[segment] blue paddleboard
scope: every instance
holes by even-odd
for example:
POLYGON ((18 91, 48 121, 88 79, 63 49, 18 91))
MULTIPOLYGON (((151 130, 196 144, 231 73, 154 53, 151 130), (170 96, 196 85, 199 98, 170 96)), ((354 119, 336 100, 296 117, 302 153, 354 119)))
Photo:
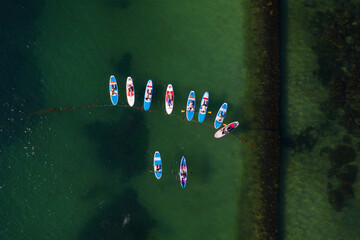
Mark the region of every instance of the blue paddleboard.
POLYGON ((191 91, 189 95, 187 103, 186 116, 188 121, 191 121, 194 115, 195 107, 195 92, 193 91, 191 91))
POLYGON ((153 161, 154 168, 154 172, 157 179, 160 179, 162 175, 162 163, 160 154, 157 150, 154 155, 154 163, 153 161))
POLYGON ((198 119, 201 124, 204 121, 207 111, 209 99, 209 93, 206 91, 203 96, 201 102, 200 106, 199 111, 198 119))
POLYGON ((144 100, 144 110, 147 111, 150 109, 153 93, 153 87, 152 80, 148 80, 145 91, 144 100))
POLYGON ((116 80, 114 76, 115 75, 111 75, 109 83, 109 88, 110 98, 113 105, 116 105, 118 102, 118 88, 116 80))
POLYGON ((183 189, 184 188, 185 188, 187 181, 187 166, 186 161, 184 156, 183 155, 181 161, 180 165, 180 169, 179 173, 180 179, 180 183, 183 189))
POLYGON ((218 112, 215 119, 214 126, 216 129, 219 128, 224 120, 227 110, 227 103, 223 103, 218 112))

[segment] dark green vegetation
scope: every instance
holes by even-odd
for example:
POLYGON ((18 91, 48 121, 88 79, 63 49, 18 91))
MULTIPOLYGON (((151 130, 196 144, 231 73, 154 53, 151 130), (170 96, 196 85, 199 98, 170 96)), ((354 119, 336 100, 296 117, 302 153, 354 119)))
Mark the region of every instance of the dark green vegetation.
POLYGON ((3 117, 0 118, 0 144, 5 145, 19 137, 19 133, 23 133, 28 128, 32 127, 33 121, 27 118, 27 114, 31 113, 43 105, 43 97, 41 77, 41 73, 37 66, 33 53, 33 48, 36 44, 36 30, 34 22, 41 12, 42 1, 38 1, 34 3, 26 1, 0 1, 0 20, 1 24, 0 33, 1 36, 0 41, 1 50, 0 59, 0 73, 1 85, 6 87, 1 88, 0 97, 0 111, 3 117), (30 88, 32 92, 32 95, 26 94, 30 88))
MULTIPOLYGON (((347 129, 348 134, 345 141, 351 142, 351 137, 360 137, 360 70, 360 4, 355 4, 349 1, 336 1, 335 9, 324 12, 319 12, 312 18, 312 30, 317 39, 313 47, 314 52, 317 54, 319 66, 318 74, 323 84, 330 91, 330 97, 328 101, 323 104, 323 110, 330 121, 337 120, 347 129)), ((344 199, 347 197, 353 198, 354 194, 351 186, 355 181, 357 174, 358 167, 350 163, 355 161, 356 155, 355 150, 348 146, 344 145, 339 145, 332 149, 326 148, 322 151, 327 153, 332 164, 328 174, 329 179, 336 178, 339 182, 338 184, 328 183, 329 193, 329 202, 336 211, 340 211, 344 204, 344 199)))
POLYGON ((247 52, 248 59, 247 66, 251 70, 248 75, 249 78, 257 79, 256 82, 261 84, 252 87, 251 92, 251 104, 254 110, 247 118, 251 129, 256 129, 254 136, 264 149, 264 153, 259 153, 254 161, 258 166, 259 174, 257 180, 261 186, 256 200, 252 199, 250 208, 254 212, 259 220, 259 228, 256 239, 277 239, 278 235, 278 184, 280 152, 279 114, 280 88, 280 67, 279 44, 280 39, 279 30, 279 8, 278 1, 253 1, 247 8, 251 14, 248 20, 248 36, 251 36, 255 33, 256 37, 249 37, 246 49, 255 51, 247 52))
MULTIPOLYGON (((317 126, 309 126, 301 131, 297 134, 293 134, 284 140, 284 145, 290 149, 297 153, 302 153, 311 152, 318 143, 320 138, 325 137, 329 132, 335 134, 331 129, 333 125, 338 123, 348 131, 342 142, 334 146, 323 147, 320 155, 329 159, 330 163, 330 168, 327 175, 328 179, 327 190, 328 188, 328 200, 331 205, 336 211, 340 211, 346 204, 346 199, 354 198, 354 192, 352 186, 356 179, 358 168, 355 163, 357 151, 359 150, 349 146, 355 141, 351 140, 360 136, 360 60, 359 56, 360 50, 360 5, 352 3, 349 1, 336 1, 334 9, 323 11, 317 11, 311 15, 310 21, 311 31, 315 39, 312 49, 317 56, 319 68, 316 74, 324 87, 329 93, 329 99, 321 104, 321 109, 327 118, 324 124, 317 126)), ((317 5, 305 4, 306 7, 313 8, 317 5)))
POLYGON ((346 198, 354 198, 354 192, 352 186, 355 182, 358 170, 358 166, 355 165, 356 153, 354 149, 348 146, 344 145, 339 145, 333 149, 327 147, 322 150, 322 153, 326 155, 331 163, 331 167, 328 171, 328 199, 330 204, 336 211, 340 211, 344 207, 346 198))
POLYGON ((357 70, 359 41, 353 41, 352 37, 359 37, 358 14, 357 5, 345 1, 309 1, 292 1, 282 1, 284 13, 281 18, 282 40, 282 99, 281 103, 282 109, 281 123, 282 129, 282 147, 280 205, 280 239, 356 239, 359 234, 356 224, 359 217, 359 205, 356 200, 358 193, 359 144, 357 120, 359 88, 357 82, 359 78, 357 70))
POLYGON ((330 100, 326 103, 324 108, 329 118, 336 116, 340 118, 342 123, 351 134, 358 137, 360 136, 360 64, 360 5, 351 3, 350 1, 337 1, 334 11, 318 12, 313 20, 313 33, 317 36, 317 40, 313 48, 318 57, 319 69, 319 77, 324 85, 330 90, 330 100), (344 113, 339 113, 340 109, 344 113))
POLYGON ((316 129, 313 127, 308 127, 300 132, 300 133, 290 137, 291 138, 284 139, 284 142, 287 147, 294 150, 296 152, 300 152, 312 150, 315 145, 317 141, 317 136, 316 138, 317 133, 316 129))

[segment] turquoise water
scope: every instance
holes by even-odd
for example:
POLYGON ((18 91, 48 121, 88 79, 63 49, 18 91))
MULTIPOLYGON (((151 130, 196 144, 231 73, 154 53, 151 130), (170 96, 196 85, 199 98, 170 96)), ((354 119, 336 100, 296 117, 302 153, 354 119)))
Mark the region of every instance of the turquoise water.
MULTIPOLYGON (((238 227, 247 225, 253 230, 254 219, 242 218, 241 198, 252 195, 251 182, 243 182, 245 169, 256 151, 248 145, 231 136, 219 140, 213 139, 214 129, 208 126, 213 124, 215 113, 224 101, 230 105, 225 122, 240 120, 247 107, 243 105, 248 84, 244 67, 244 15, 243 2, 211 3, 207 1, 189 2, 151 1, 92 1, 71 2, 55 1, 38 1, 34 3, 6 3, 2 15, 8 24, 2 31, 8 37, 1 40, 7 50, 0 61, 8 64, 1 74, 5 82, 1 85, 2 109, 5 117, 1 122, 1 156, 0 165, 1 207, 0 234, 2 239, 183 239, 185 235, 189 239, 232 239, 252 231, 238 227), (149 112, 121 107, 101 107, 42 113, 37 112, 48 109, 72 106, 88 106, 109 104, 108 81, 111 74, 115 75, 119 85, 120 97, 119 104, 125 104, 125 79, 129 74, 134 78, 136 95, 135 107, 141 108, 146 81, 150 78, 154 81, 154 97, 151 109, 158 112, 149 112), (187 97, 191 90, 195 90, 198 103, 205 90, 210 92, 209 114, 203 124, 183 120, 187 97), (165 87, 171 82, 175 90, 174 116, 163 116, 165 87), (180 158, 185 155, 190 173, 186 189, 181 189, 177 174, 180 158), (164 172, 161 180, 156 180, 152 168, 153 153, 158 150, 162 155, 164 172)), ((246 127, 235 133, 245 139, 249 136, 246 127)))
MULTIPOLYGON (((283 37, 285 44, 283 49, 285 53, 282 68, 284 72, 282 123, 283 131, 281 196, 281 239, 358 239, 360 234, 358 224, 360 206, 358 202, 359 188, 359 179, 356 174, 359 163, 359 138, 355 131, 348 131, 341 120, 345 110, 341 109, 331 112, 336 109, 329 101, 331 97, 330 87, 323 83, 321 79, 320 62, 317 55, 315 45, 318 37, 313 33, 314 28, 320 25, 314 25, 314 19, 328 10, 333 11, 335 7, 335 3, 331 1, 288 1, 285 8, 286 12, 284 19, 286 27, 286 32, 283 37), (350 189, 345 181, 349 168, 356 169, 354 181, 350 189)), ((341 95, 345 95, 344 91, 341 95)))

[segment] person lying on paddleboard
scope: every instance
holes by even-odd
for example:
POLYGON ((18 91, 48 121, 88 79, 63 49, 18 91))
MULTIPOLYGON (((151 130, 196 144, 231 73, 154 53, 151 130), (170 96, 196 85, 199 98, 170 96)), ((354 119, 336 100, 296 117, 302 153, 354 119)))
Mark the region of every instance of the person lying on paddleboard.
POLYGON ((194 102, 192 101, 191 100, 187 109, 189 111, 194 111, 194 102))
POLYGON ((128 86, 129 95, 132 95, 129 93, 132 93, 134 89, 132 85, 130 83, 128 86))
POLYGON ((112 85, 112 95, 116 95, 115 91, 116 89, 115 85, 112 85))
POLYGON ((207 101, 205 99, 203 104, 202 104, 200 112, 204 114, 205 114, 207 105, 207 101))
POLYGON ((156 165, 156 171, 160 171, 161 170, 161 166, 160 165, 156 165))
POLYGON ((221 111, 217 117, 217 121, 221 122, 223 119, 225 115, 225 112, 223 111, 221 111))
POLYGON ((184 183, 182 184, 186 183, 187 176, 187 172, 185 170, 184 168, 180 174, 181 183, 184 183))
POLYGON ((183 183, 185 183, 185 178, 182 178, 181 181, 183 183))
POLYGON ((230 124, 223 129, 222 134, 228 133, 232 131, 234 129, 235 125, 236 124, 232 123, 230 124))
POLYGON ((173 95, 174 94, 170 93, 168 95, 168 104, 170 107, 173 101, 173 95))
POLYGON ((146 93, 146 95, 145 99, 148 100, 151 98, 151 91, 149 88, 146 93))

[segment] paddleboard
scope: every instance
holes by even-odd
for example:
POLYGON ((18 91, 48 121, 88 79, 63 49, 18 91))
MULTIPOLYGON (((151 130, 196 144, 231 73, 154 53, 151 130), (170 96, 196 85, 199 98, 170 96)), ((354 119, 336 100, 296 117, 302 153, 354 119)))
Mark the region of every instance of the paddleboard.
POLYGON ((134 80, 130 77, 128 77, 126 83, 126 90, 127 100, 130 107, 132 107, 134 105, 135 99, 135 91, 133 81, 134 80))
POLYGON ((209 99, 209 93, 207 92, 205 92, 202 98, 200 106, 199 111, 198 119, 201 124, 204 121, 207 111, 209 99))
POLYGON ((118 101, 118 88, 116 80, 113 74, 112 76, 111 74, 109 82, 109 86, 110 98, 113 105, 117 105, 118 101))
POLYGON ((147 111, 150 109, 153 93, 153 87, 152 80, 148 80, 145 91, 144 100, 144 110, 147 111))
POLYGON ((171 84, 170 83, 167 87, 165 99, 165 106, 167 114, 169 114, 170 115, 173 110, 174 102, 174 93, 173 88, 171 84))
POLYGON ((223 103, 219 110, 217 114, 214 122, 214 126, 216 129, 219 128, 224 120, 227 110, 227 103, 223 103))
POLYGON ((191 91, 188 97, 186 113, 187 120, 190 121, 191 121, 194 115, 195 107, 195 92, 193 91, 191 91))
POLYGON ((157 179, 160 179, 162 175, 162 163, 160 154, 157 150, 154 155, 154 159, 153 164, 154 168, 154 172, 157 179))
POLYGON ((233 122, 227 125, 216 132, 214 136, 216 138, 220 138, 226 135, 231 132, 236 128, 238 127, 239 123, 240 122, 236 121, 234 122, 233 122))
POLYGON ((185 188, 187 181, 187 167, 186 160, 184 156, 183 155, 181 161, 180 165, 180 169, 179 173, 180 179, 180 183, 183 189, 184 188, 185 188))

